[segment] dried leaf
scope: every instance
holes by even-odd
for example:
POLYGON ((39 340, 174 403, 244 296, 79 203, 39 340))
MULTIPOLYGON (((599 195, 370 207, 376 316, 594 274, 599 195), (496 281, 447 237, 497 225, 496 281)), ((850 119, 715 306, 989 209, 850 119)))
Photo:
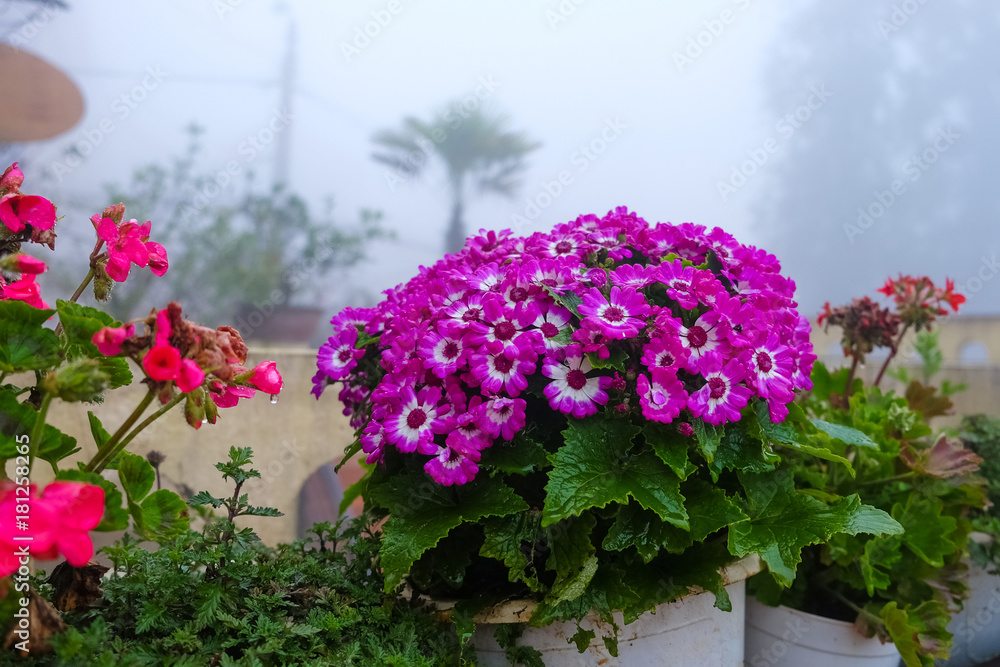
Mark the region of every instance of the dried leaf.
POLYGON ((35 656, 51 651, 51 647, 46 641, 48 637, 64 632, 67 628, 58 611, 47 601, 31 589, 29 593, 30 599, 28 607, 27 621, 28 627, 25 629, 16 624, 4 640, 3 646, 6 651, 16 649, 22 657, 35 656), (23 650, 26 646, 27 651, 23 650))
POLYGON ((48 581, 53 587, 54 591, 53 600, 57 609, 61 611, 68 611, 73 609, 89 607, 102 596, 101 584, 103 576, 110 568, 93 561, 78 568, 63 562, 56 566, 49 577, 48 581))
POLYGON ((905 444, 900 453, 900 457, 913 470, 919 473, 941 478, 946 478, 964 474, 977 472, 983 460, 971 450, 965 448, 961 440, 948 438, 943 435, 931 449, 915 449, 911 443, 905 444))
POLYGON ((905 396, 910 408, 923 414, 925 421, 935 416, 949 414, 954 405, 947 396, 936 396, 937 388, 926 386, 915 380, 908 385, 905 396))

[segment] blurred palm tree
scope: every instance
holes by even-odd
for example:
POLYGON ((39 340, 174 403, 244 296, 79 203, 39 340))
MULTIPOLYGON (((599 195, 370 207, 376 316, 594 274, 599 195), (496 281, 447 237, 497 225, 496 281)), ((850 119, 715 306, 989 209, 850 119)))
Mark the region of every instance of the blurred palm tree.
POLYGON ((507 197, 514 196, 526 166, 525 157, 539 147, 541 143, 531 141, 524 133, 509 131, 509 116, 476 109, 469 111, 456 102, 448 111, 437 114, 431 122, 425 122, 411 116, 404 119, 402 129, 380 131, 373 139, 380 149, 372 155, 374 159, 394 169, 393 182, 402 181, 425 172, 431 156, 436 156, 445 168, 451 197, 452 211, 445 238, 445 252, 450 253, 461 250, 466 238, 464 212, 470 189, 479 194, 491 193, 507 197))

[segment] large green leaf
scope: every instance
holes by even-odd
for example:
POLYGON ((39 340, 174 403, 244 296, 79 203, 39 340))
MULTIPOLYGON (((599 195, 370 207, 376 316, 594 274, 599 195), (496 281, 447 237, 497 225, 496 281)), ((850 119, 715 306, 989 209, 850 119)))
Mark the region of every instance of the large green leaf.
POLYGON ((497 442, 482 452, 480 467, 492 474, 501 473, 523 475, 550 467, 547 459, 548 453, 542 445, 528 436, 518 433, 511 442, 497 442))
POLYGON ((818 419, 811 419, 810 422, 817 428, 831 437, 849 445, 853 445, 870 448, 878 450, 880 446, 864 433, 854 428, 847 426, 828 422, 818 419))
POLYGON ((909 495, 905 506, 900 503, 893 504, 891 515, 904 527, 903 543, 918 556, 932 566, 943 567, 946 556, 954 553, 959 546, 949 538, 957 530, 958 524, 956 519, 943 513, 943 503, 940 498, 921 496, 915 493, 909 495))
POLYGON ((850 460, 823 446, 818 441, 813 444, 801 442, 797 432, 787 421, 779 424, 772 423, 766 401, 755 399, 752 406, 756 419, 750 431, 764 441, 776 442, 791 449, 822 459, 842 463, 847 469, 852 478, 856 475, 850 460))
POLYGON ((633 502, 619 508, 614 522, 608 531, 602 544, 603 548, 610 551, 622 551, 634 547, 647 564, 662 551, 673 553, 681 553, 693 544, 691 533, 664 521, 655 513, 633 502))
POLYGON ((434 546, 454 528, 464 522, 475 522, 485 517, 507 515, 528 510, 527 503, 497 478, 481 478, 461 489, 449 489, 436 484, 426 477, 400 476, 395 480, 379 485, 369 485, 369 491, 374 501, 390 510, 390 517, 383 527, 383 537, 380 552, 386 592, 394 590, 415 561, 426 551, 434 546))
POLYGON ((0 301, 0 372, 6 373, 48 369, 61 361, 59 339, 51 329, 44 328, 43 324, 55 311, 35 308, 18 300, 0 301))
POLYGON ((701 479, 690 479, 682 487, 686 500, 685 506, 689 516, 691 538, 696 542, 701 542, 711 534, 728 526, 750 519, 727 495, 724 490, 701 479))
POLYGON ((750 502, 751 520, 731 526, 729 533, 729 550, 738 557, 758 552, 777 581, 786 587, 791 584, 804 547, 825 542, 833 535, 839 533, 857 534, 864 533, 880 535, 901 533, 903 528, 885 512, 862 504, 857 495, 839 499, 829 504, 795 490, 790 476, 741 474, 740 478, 750 502))
POLYGON ((117 470, 121 484, 130 503, 138 503, 146 497, 155 482, 156 474, 154 468, 145 458, 138 455, 123 451, 118 458, 117 470))
POLYGON ((537 592, 541 587, 536 576, 528 576, 527 569, 532 560, 536 541, 540 536, 540 513, 533 510, 502 517, 490 517, 483 520, 484 541, 480 551, 480 556, 496 559, 503 562, 509 570, 508 579, 512 582, 521 581, 537 592), (525 553, 524 544, 528 544, 529 552, 525 553))
POLYGON ((123 324, 106 313, 98 309, 59 299, 56 304, 61 324, 62 323, 67 344, 73 357, 84 356, 99 360, 103 371, 107 373, 110 379, 110 387, 115 388, 130 384, 133 377, 127 361, 124 357, 105 357, 91 341, 95 333, 105 327, 117 327, 123 324))
POLYGON ((588 509, 603 507, 612 501, 625 505, 631 497, 646 508, 654 511, 665 521, 686 529, 688 522, 679 485, 680 481, 673 471, 650 450, 630 455, 633 438, 640 432, 638 428, 624 421, 607 419, 600 415, 581 420, 571 420, 568 428, 563 432, 564 444, 550 459, 554 467, 549 473, 541 525, 548 526, 568 517, 578 515, 588 509))
POLYGON ((556 572, 556 577, 546 598, 551 605, 576 599, 582 595, 596 572, 598 564, 596 550, 591 541, 591 535, 596 524, 596 518, 588 513, 580 516, 567 518, 549 527, 547 531, 549 544, 551 551, 545 567, 556 572))
POLYGON ((689 460, 689 438, 679 434, 675 428, 654 422, 648 422, 643 426, 642 433, 647 443, 661 460, 670 467, 681 480, 685 479, 697 469, 696 465, 689 460))
POLYGON ((908 607, 900 609, 895 600, 886 604, 881 611, 881 617, 891 638, 899 651, 906 667, 934 667, 936 658, 946 659, 949 654, 948 650, 952 644, 952 634, 946 630, 950 615, 944 603, 938 600, 927 600, 915 608, 908 607))
POLYGON ((187 507, 183 499, 175 492, 165 489, 161 489, 150 494, 142 500, 138 507, 138 511, 133 509, 134 503, 129 503, 139 533, 143 538, 160 543, 165 542, 186 532, 189 526, 189 517, 187 507))
POLYGON ((698 444, 698 449, 707 463, 712 464, 714 461, 716 451, 720 444, 724 431, 723 426, 717 426, 705 422, 701 419, 695 419, 691 422, 698 444))
MULTIPOLYGON (((25 403, 20 403, 12 393, 0 391, 0 457, 11 458, 14 453, 18 436, 25 436, 30 434, 34 426, 38 413, 33 407, 25 403)), ((75 438, 66 435, 50 424, 46 424, 43 430, 41 443, 36 443, 38 458, 55 465, 64 458, 78 451, 75 438)))
POLYGON ((724 430, 719 430, 724 434, 715 451, 715 455, 709 466, 709 471, 716 482, 724 469, 740 472, 763 473, 774 470, 774 463, 780 458, 771 451, 768 444, 757 437, 749 435, 743 421, 727 424, 724 430))

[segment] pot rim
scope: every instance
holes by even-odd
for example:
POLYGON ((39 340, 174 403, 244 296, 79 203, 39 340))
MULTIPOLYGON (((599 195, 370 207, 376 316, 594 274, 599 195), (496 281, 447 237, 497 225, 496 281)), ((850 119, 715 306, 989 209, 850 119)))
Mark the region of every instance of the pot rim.
MULTIPOLYGON (((528 599, 514 599, 504 601, 483 610, 475 616, 475 623, 480 624, 527 623, 538 606, 539 601, 528 599)), ((724 586, 740 582, 762 571, 762 562, 758 554, 754 553, 731 563, 721 570, 724 586)), ((435 604, 439 612, 450 615, 450 610, 460 601, 453 599, 438 599, 420 596, 424 599, 435 604)), ((672 601, 674 602, 706 592, 701 587, 693 586, 688 593, 672 601)))

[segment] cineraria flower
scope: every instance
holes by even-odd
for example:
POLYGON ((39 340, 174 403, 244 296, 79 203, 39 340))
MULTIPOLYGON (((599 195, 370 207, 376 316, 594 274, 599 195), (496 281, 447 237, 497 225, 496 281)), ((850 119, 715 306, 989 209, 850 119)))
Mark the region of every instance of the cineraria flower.
POLYGON ((571 345, 566 348, 565 360, 561 362, 546 359, 542 369, 542 374, 554 380, 544 388, 544 394, 553 409, 578 418, 582 418, 597 412, 597 405, 606 405, 609 397, 606 390, 612 382, 612 378, 605 376, 587 377, 592 368, 589 360, 583 353, 579 345, 571 345))
POLYGON ((560 306, 553 304, 547 306, 545 310, 539 315, 534 324, 542 336, 545 353, 557 357, 565 348, 568 343, 558 341, 560 333, 568 328, 572 315, 570 311, 560 306))
POLYGON ((579 311, 584 318, 582 322, 584 327, 597 331, 611 339, 619 340, 636 335, 645 325, 644 317, 649 313, 650 307, 643 296, 634 289, 614 286, 607 298, 599 289, 593 288, 583 296, 579 311))
POLYGON ((746 375, 746 367, 737 359, 731 359, 723 364, 723 356, 718 353, 710 353, 705 356, 702 371, 707 383, 703 387, 692 394, 688 401, 688 407, 693 415, 715 425, 720 425, 728 421, 739 421, 741 408, 745 407, 753 393, 750 389, 739 384, 746 375))
POLYGON ((461 335, 449 335, 431 331, 424 336, 420 350, 426 368, 442 379, 465 367, 470 351, 461 335))
POLYGON ((379 462, 383 459, 385 446, 387 442, 383 427, 378 421, 372 420, 366 427, 359 438, 362 449, 368 455, 365 462, 370 465, 379 462))
POLYGON ((472 323, 481 321, 483 317, 483 295, 477 294, 473 294, 468 297, 455 302, 446 308, 444 312, 445 317, 454 322, 459 331, 467 330, 472 323))
POLYGON ((687 370, 691 372, 699 372, 700 362, 705 355, 714 352, 718 352, 724 355, 729 355, 732 349, 728 341, 729 328, 716 311, 710 311, 701 315, 691 327, 686 327, 677 319, 667 315, 658 319, 657 326, 680 337, 681 344, 689 353, 687 360, 687 370))
POLYGON ((644 374, 640 374, 637 378, 637 390, 643 415, 647 419, 664 423, 670 423, 688 404, 688 395, 684 389, 683 383, 677 378, 675 371, 659 368, 652 368, 650 372, 651 380, 644 374))
POLYGON ((451 406, 438 405, 441 398, 441 390, 436 387, 425 387, 416 392, 412 386, 403 386, 399 392, 399 404, 394 413, 384 422, 387 440, 402 452, 418 451, 423 454, 433 454, 438 453, 432 439, 436 433, 446 433, 449 429, 447 417, 451 406))
POLYGON ((424 469, 434 480, 443 486, 450 486, 456 484, 465 484, 472 480, 478 472, 479 468, 475 461, 479 458, 478 451, 453 446, 450 437, 449 442, 445 447, 438 446, 434 457, 425 464, 424 469))
POLYGON ((358 337, 358 331, 356 327, 351 326, 344 329, 337 335, 332 337, 320 347, 317 356, 317 366, 333 380, 338 380, 346 378, 366 352, 362 349, 355 349, 356 342, 358 337))
POLYGON ((537 356, 530 343, 509 346, 497 352, 484 351, 474 353, 470 361, 471 375, 474 383, 480 385, 484 395, 496 394, 504 391, 512 397, 517 397, 527 386, 527 376, 534 373, 537 356))
POLYGON ((644 266, 632 264, 626 264, 612 271, 610 275, 612 283, 617 286, 638 289, 644 288, 656 280, 656 267, 644 266))
POLYGON ((658 368, 676 371, 685 368, 687 360, 690 355, 689 349, 683 345, 676 334, 665 332, 661 335, 651 338, 649 343, 643 347, 643 353, 640 362, 650 368, 658 368))
POLYGON ((539 316, 539 309, 534 303, 518 302, 514 308, 504 307, 502 299, 490 298, 485 301, 483 319, 479 322, 472 322, 469 327, 468 344, 474 347, 484 346, 486 350, 492 353, 498 353, 511 348, 518 348, 527 345, 537 348, 541 347, 541 340, 539 332, 528 329, 539 316))
POLYGON ((524 427, 526 422, 526 401, 518 398, 495 397, 486 402, 482 415, 478 423, 480 427, 494 439, 500 437, 507 441, 513 439, 514 435, 524 427))

